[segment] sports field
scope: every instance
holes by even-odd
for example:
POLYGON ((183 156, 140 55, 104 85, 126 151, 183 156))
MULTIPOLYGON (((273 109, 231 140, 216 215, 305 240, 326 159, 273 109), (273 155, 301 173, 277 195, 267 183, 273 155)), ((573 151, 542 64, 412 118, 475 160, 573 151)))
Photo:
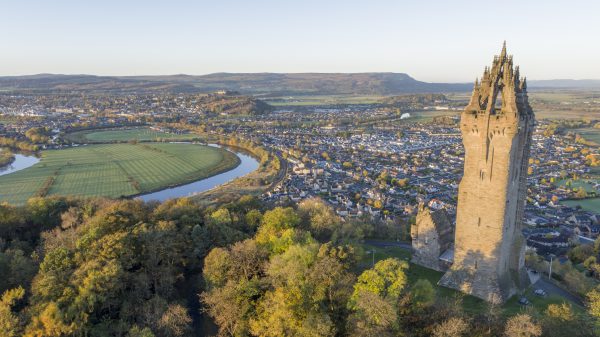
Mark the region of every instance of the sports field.
POLYGON ((583 137, 587 141, 595 143, 596 145, 600 145, 600 129, 596 128, 583 128, 581 129, 575 129, 574 132, 575 132, 583 137))
POLYGON ((145 141, 174 140, 189 140, 200 137, 196 134, 189 133, 177 134, 158 131, 148 128, 133 128, 129 129, 119 128, 120 129, 97 130, 91 130, 79 131, 67 134, 65 137, 74 142, 85 143, 125 142, 130 140, 145 141))
POLYGON ((236 155, 222 149, 193 144, 147 143, 137 144, 107 144, 93 145, 56 150, 43 151, 41 161, 30 168, 0 177, 0 202, 7 202, 15 204, 23 204, 30 198, 36 196, 65 195, 118 197, 133 195, 161 189, 170 186, 182 184, 208 177, 235 167, 240 162, 236 155))
POLYGON ((600 209, 600 198, 587 198, 589 199, 569 200, 565 200, 561 202, 564 204, 573 207, 580 206, 585 210, 589 211, 596 212, 600 209))

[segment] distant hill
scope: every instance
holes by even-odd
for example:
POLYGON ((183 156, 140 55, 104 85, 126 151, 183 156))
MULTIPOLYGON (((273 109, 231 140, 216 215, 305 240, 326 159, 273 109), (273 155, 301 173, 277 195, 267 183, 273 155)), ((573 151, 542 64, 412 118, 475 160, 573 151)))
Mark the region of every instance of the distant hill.
MULTIPOLYGON (((257 95, 261 94, 274 96, 297 95, 338 95, 342 94, 367 95, 396 95, 422 93, 463 92, 472 90, 472 83, 434 83, 419 81, 404 73, 216 73, 198 76, 186 75, 152 76, 109 76, 41 74, 37 75, 0 77, 0 91, 24 91, 40 93, 59 92, 133 93, 165 92, 178 93, 208 93, 223 89, 237 91, 243 94, 257 95)), ((528 81, 531 88, 600 88, 600 80, 548 80, 536 81, 528 81)))
POLYGON ((471 84, 432 83, 418 81, 404 73, 216 73, 202 76, 179 75, 163 76, 128 76, 122 77, 79 75, 59 75, 45 74, 26 76, 0 77, 0 90, 9 90, 43 92, 74 92, 87 91, 121 93, 144 92, 173 92, 182 93, 211 92, 223 89, 239 91, 244 94, 291 95, 328 95, 345 94, 368 95, 391 95, 411 93, 458 92, 471 90, 471 84))
POLYGON ((588 79, 581 80, 563 79, 557 79, 553 80, 536 80, 528 81, 528 85, 533 88, 570 88, 575 89, 579 88, 584 89, 600 89, 600 80, 588 79))
POLYGON ((241 96, 233 94, 228 94, 224 95, 218 94, 211 94, 200 99, 196 102, 205 112, 232 115, 257 115, 266 113, 273 110, 272 106, 258 99, 247 96, 241 96))

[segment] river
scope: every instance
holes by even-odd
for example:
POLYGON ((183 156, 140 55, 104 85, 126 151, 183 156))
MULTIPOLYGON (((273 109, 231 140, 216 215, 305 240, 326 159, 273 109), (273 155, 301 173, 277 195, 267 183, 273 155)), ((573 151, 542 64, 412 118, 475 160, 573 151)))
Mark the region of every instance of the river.
POLYGON ((34 165, 40 161, 40 159, 34 156, 30 156, 19 154, 15 154, 15 160, 10 164, 6 166, 0 167, 0 176, 8 174, 30 167, 34 165))
MULTIPOLYGON (((229 171, 207 178, 187 184, 170 188, 168 188, 155 192, 139 196, 142 200, 147 201, 157 200, 161 202, 171 198, 186 197, 207 191, 221 185, 250 173, 259 168, 259 162, 249 155, 230 149, 228 150, 235 153, 240 159, 240 164, 235 168, 229 171)), ((218 145, 210 144, 210 146, 220 147, 218 145)))

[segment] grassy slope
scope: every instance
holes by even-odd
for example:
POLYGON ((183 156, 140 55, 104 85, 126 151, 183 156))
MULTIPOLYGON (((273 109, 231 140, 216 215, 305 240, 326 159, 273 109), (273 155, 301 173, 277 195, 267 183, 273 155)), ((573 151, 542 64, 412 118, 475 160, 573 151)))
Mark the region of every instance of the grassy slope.
POLYGON ((124 144, 112 144, 96 145, 58 150, 50 150, 42 153, 42 160, 32 167, 18 172, 0 177, 0 202, 5 201, 18 204, 22 204, 29 198, 44 191, 49 195, 67 195, 116 197, 133 195, 193 181, 213 175, 231 168, 238 164, 238 158, 233 154, 220 149, 192 144, 164 144, 147 143, 138 145, 124 144))
MULTIPOLYGON (((435 286, 438 296, 450 298, 457 296, 462 296, 464 311, 475 314, 485 312, 487 305, 483 300, 469 295, 464 295, 454 290, 436 285, 443 273, 422 267, 418 265, 410 263, 407 273, 409 284, 413 284, 420 279, 427 279, 435 286)), ((411 255, 409 251, 400 247, 375 247, 364 243, 363 247, 365 251, 371 251, 375 248, 375 262, 384 259, 392 257, 398 258, 409 262, 411 255)), ((542 298, 534 295, 531 288, 526 291, 524 295, 532 302, 532 306, 539 311, 544 311, 549 304, 561 304, 564 300, 563 298, 550 296, 542 298)), ((518 296, 514 296, 501 307, 505 315, 513 315, 526 309, 518 304, 518 296)), ((372 255, 366 252, 362 262, 363 267, 370 268, 372 263, 372 255)), ((578 313, 582 310, 578 307, 574 306, 578 313)))

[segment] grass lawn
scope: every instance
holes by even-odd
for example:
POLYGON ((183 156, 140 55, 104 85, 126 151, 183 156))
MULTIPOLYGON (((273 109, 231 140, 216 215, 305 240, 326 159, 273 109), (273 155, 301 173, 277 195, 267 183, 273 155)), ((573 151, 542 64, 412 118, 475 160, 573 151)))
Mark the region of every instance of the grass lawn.
POLYGON ((129 196, 161 189, 166 187, 190 182, 211 176, 235 167, 240 161, 233 153, 217 148, 192 144, 148 143, 138 144, 109 144, 93 145, 56 150, 43 151, 40 162, 29 168, 10 174, 0 176, 0 202, 4 201, 16 204, 23 204, 30 198, 35 196, 58 195, 92 196, 116 197, 129 196))
POLYGON ((600 198, 588 198, 590 199, 570 200, 564 200, 560 202, 563 204, 573 207, 580 206, 585 210, 589 211, 598 212, 599 209, 600 211, 600 198))
POLYGON ((569 179, 564 179, 557 182, 558 186, 565 186, 568 181, 572 182, 571 183, 570 189, 578 189, 582 187, 589 193, 595 191, 594 187, 591 183, 596 181, 589 179, 591 180, 585 179, 579 179, 575 180, 569 179))
POLYGON ((594 128, 584 128, 582 129, 576 129, 573 131, 582 136, 585 140, 590 141, 596 144, 596 145, 600 145, 600 129, 594 128))
MULTIPOLYGON (((449 298, 461 296, 464 310, 469 313, 481 313, 485 311, 487 306, 486 302, 476 297, 463 294, 455 290, 436 285, 444 273, 410 263, 407 273, 409 284, 413 284, 420 279, 427 279, 435 286, 438 296, 449 298)), ((360 265, 365 269, 372 267, 372 254, 367 252, 371 252, 375 248, 375 263, 380 260, 393 257, 410 262, 411 253, 407 250, 400 247, 375 247, 364 243, 362 248, 366 251, 360 265)), ((529 288, 524 294, 532 304, 531 306, 539 311, 544 311, 549 304, 559 304, 565 301, 563 298, 554 296, 540 297, 533 294, 533 289, 529 288)), ((526 309, 518 303, 519 296, 514 296, 502 306, 504 315, 513 315, 526 309)), ((582 309, 574 305, 573 307, 582 312, 582 309)))
POLYGON ((91 130, 79 131, 67 134, 65 137, 72 141, 82 143, 92 143, 115 142, 125 142, 130 140, 145 141, 170 140, 189 140, 200 137, 198 135, 189 133, 185 134, 178 134, 162 132, 143 127, 141 128, 97 130, 91 130))

